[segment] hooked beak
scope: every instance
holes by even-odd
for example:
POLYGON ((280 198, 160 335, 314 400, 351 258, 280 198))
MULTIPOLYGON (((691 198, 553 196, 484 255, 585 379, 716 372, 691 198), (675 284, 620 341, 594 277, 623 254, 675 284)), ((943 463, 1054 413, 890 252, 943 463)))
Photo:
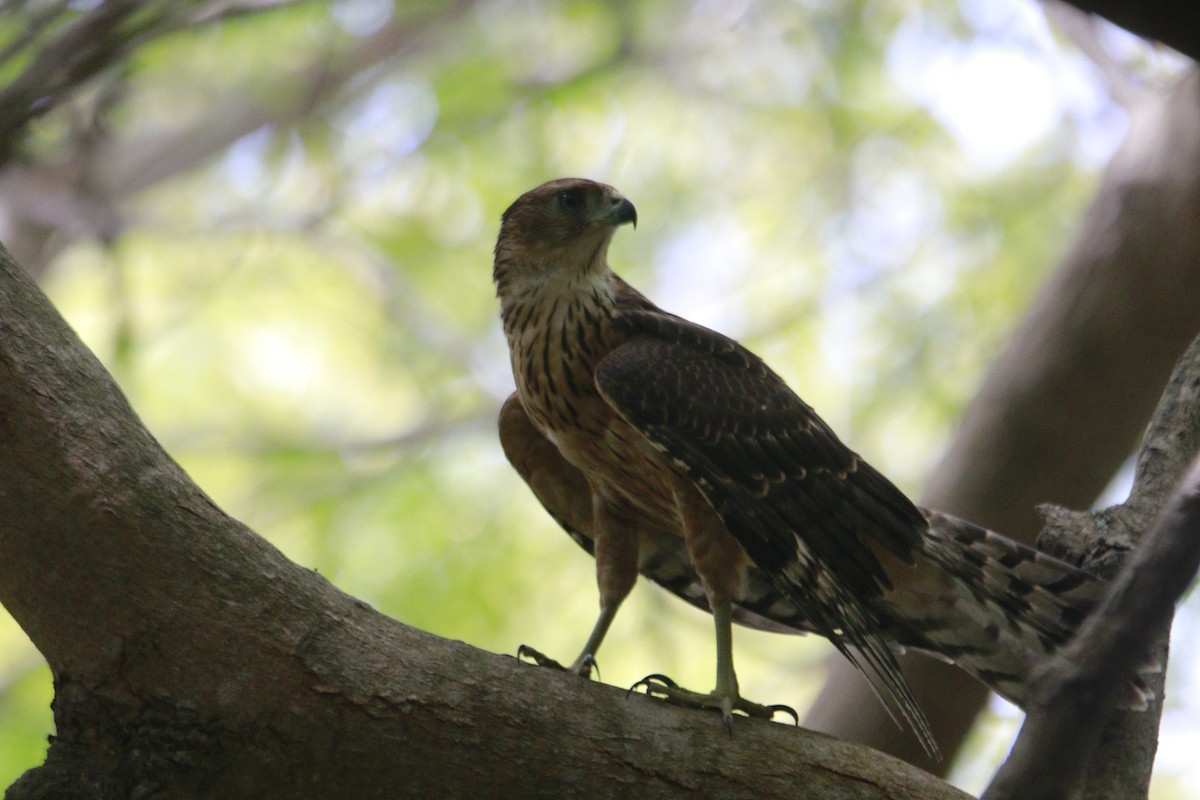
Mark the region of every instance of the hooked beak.
POLYGON ((637 214, 636 209, 630 201, 622 196, 617 195, 612 198, 612 205, 610 209, 602 215, 602 219, 615 226, 627 223, 631 223, 636 230, 637 223, 637 214))

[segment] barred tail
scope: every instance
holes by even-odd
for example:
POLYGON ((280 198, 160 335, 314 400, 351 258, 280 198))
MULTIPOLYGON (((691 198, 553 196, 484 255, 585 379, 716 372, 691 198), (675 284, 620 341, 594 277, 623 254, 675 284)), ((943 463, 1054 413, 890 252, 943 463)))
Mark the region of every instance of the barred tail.
MULTIPOLYGON (((897 580, 895 590, 880 597, 880 613, 898 644, 948 659, 1016 704, 1025 705, 1033 671, 1073 636, 1080 623, 1101 599, 1106 585, 1091 575, 1057 559, 968 522, 938 512, 924 511, 930 525, 921 554, 909 580, 897 580)), ((1143 709, 1154 694, 1137 675, 1131 676, 1120 706, 1130 709, 1143 709)))

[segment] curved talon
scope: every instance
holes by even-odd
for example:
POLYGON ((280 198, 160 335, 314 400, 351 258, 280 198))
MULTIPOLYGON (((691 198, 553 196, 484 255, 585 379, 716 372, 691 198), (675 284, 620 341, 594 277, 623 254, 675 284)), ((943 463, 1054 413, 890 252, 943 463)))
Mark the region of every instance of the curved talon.
POLYGON ((567 670, 559 662, 546 656, 539 651, 525 644, 521 644, 518 648, 517 653, 517 660, 528 659, 538 666, 551 668, 563 671, 567 670))
MULTIPOLYGON (((639 688, 645 687, 647 696, 654 696, 653 689, 657 686, 663 689, 668 689, 677 688, 677 684, 673 680, 666 676, 661 674, 650 674, 633 684, 627 691, 627 697, 632 694, 639 688)), ((663 697, 668 697, 664 692, 663 697)))
POLYGON ((666 675, 660 674, 652 674, 647 676, 643 680, 643 682, 654 682, 668 688, 678 688, 678 684, 666 675))
MULTIPOLYGON (((645 687, 647 696, 653 696, 653 690, 657 684, 660 688, 671 689, 678 688, 678 684, 668 677, 658 673, 648 675, 632 685, 627 692, 627 697, 641 687, 645 687)), ((669 695, 663 694, 664 698, 669 695)))
POLYGON ((739 697, 734 699, 730 711, 739 711, 749 717, 767 720, 773 720, 775 714, 781 712, 792 717, 797 728, 800 724, 797 712, 789 706, 781 704, 763 705, 739 697))
POLYGON ((571 670, 586 678, 590 678, 592 670, 595 670, 597 682, 601 680, 600 671, 598 663, 594 656, 590 652, 580 658, 576 665, 571 670))
POLYGON ((770 719, 773 719, 775 713, 779 712, 792 716, 795 726, 799 727, 800 725, 798 714, 795 709, 789 706, 781 704, 774 704, 766 707, 771 713, 770 719))

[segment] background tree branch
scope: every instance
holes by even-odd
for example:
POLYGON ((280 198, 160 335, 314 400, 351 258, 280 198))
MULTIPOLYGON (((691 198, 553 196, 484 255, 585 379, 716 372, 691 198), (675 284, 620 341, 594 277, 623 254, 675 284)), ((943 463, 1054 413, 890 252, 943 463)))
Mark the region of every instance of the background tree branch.
POLYGON ((75 38, 100 41, 94 71, 113 66, 127 55, 127 51, 151 32, 157 37, 196 18, 201 25, 235 14, 262 12, 284 3, 206 4, 176 19, 177 8, 168 2, 161 16, 135 15, 139 3, 107 2, 71 25, 40 52, 50 54, 39 58, 8 88, 0 92, 0 109, 20 109, 0 122, 0 202, 11 236, 9 243, 14 256, 36 277, 65 240, 54 233, 111 240, 123 225, 121 209, 135 195, 213 159, 238 140, 265 126, 291 127, 308 118, 318 108, 343 95, 347 83, 385 61, 416 52, 436 40, 437 28, 463 12, 470 3, 461 2, 412 17, 395 17, 373 34, 315 54, 303 67, 275 77, 266 89, 232 91, 208 104, 201 115, 169 125, 142 126, 133 135, 118 139, 89 131, 76 136, 71 152, 54 164, 27 165, 13 157, 17 143, 38 114, 64 99, 62 93, 75 89, 92 73, 63 75, 58 50, 76 48, 75 38), (128 18, 139 19, 140 31, 117 34, 109 28, 132 25, 128 18))
POLYGON ((203 2, 182 4, 152 0, 105 0, 88 7, 84 13, 76 15, 71 3, 53 2, 41 4, 22 34, 10 40, 0 52, 0 65, 21 63, 20 58, 28 57, 28 62, 15 78, 0 91, 0 108, 6 112, 0 119, 0 165, 8 162, 16 152, 30 122, 56 106, 102 72, 120 66, 137 47, 182 27, 207 24, 233 16, 264 11, 296 0, 253 0, 249 2, 203 2))

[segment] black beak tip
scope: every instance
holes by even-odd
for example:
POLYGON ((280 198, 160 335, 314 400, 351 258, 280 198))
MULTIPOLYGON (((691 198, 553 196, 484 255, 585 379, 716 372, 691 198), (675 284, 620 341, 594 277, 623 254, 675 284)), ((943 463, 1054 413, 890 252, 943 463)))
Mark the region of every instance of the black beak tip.
POLYGON ((636 230, 637 225, 637 214, 635 206, 627 199, 622 198, 613 211, 613 219, 618 224, 631 223, 636 230))

